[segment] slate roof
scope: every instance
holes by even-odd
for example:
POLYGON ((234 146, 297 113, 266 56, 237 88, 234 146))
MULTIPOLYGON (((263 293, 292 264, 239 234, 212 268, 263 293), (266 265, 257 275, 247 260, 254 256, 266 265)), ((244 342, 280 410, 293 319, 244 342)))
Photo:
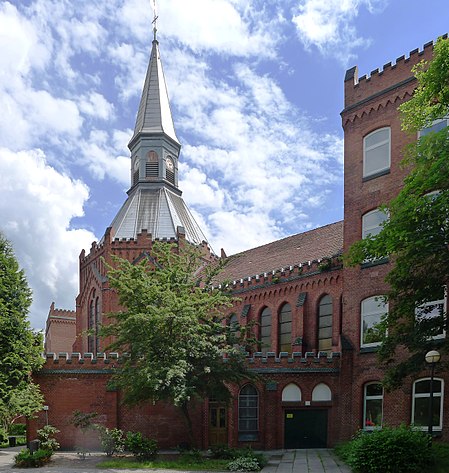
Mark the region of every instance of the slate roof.
POLYGON ((220 281, 228 280, 232 281, 251 276, 258 275, 275 270, 333 256, 341 255, 343 247, 343 220, 310 231, 294 235, 230 256, 228 262, 219 276, 220 281))

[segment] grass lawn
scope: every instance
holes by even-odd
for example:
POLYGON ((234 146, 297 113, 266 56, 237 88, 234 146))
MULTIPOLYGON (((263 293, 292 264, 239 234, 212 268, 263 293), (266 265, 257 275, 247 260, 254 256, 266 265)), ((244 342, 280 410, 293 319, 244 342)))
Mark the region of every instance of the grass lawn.
POLYGON ((97 464, 97 468, 109 468, 132 469, 149 469, 153 468, 177 470, 216 471, 226 471, 229 460, 224 460, 210 459, 206 458, 199 462, 188 459, 178 458, 179 459, 170 460, 162 458, 151 461, 140 462, 131 457, 119 457, 108 459, 97 464))

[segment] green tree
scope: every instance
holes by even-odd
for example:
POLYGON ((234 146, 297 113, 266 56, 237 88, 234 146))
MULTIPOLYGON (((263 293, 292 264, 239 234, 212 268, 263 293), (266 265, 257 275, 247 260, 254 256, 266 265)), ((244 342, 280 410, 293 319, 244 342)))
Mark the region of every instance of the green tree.
POLYGON ((209 282, 212 276, 198 249, 186 244, 180 248, 175 245, 162 242, 155 242, 150 256, 137 264, 121 259, 115 259, 115 268, 108 268, 109 285, 117 291, 123 311, 110 315, 112 323, 103 327, 102 335, 114 335, 115 341, 110 348, 128 354, 115 375, 114 382, 124 393, 125 401, 132 404, 148 400, 167 400, 180 408, 186 419, 190 435, 192 434, 192 424, 188 407, 191 400, 209 397, 225 401, 229 398, 228 384, 249 377, 245 362, 245 355, 238 344, 247 335, 244 329, 237 331, 226 323, 225 315, 232 302, 230 294, 218 289, 211 289, 209 282))
MULTIPOLYGON (((346 260, 350 265, 359 264, 365 261, 388 257, 393 266, 386 279, 390 286, 388 294, 389 312, 385 323, 386 329, 379 352, 380 360, 387 368, 384 384, 391 389, 400 385, 404 377, 425 367, 424 354, 436 345, 441 352, 448 352, 448 339, 441 336, 447 325, 447 316, 442 306, 428 304, 443 299, 449 278, 449 128, 444 128, 439 131, 426 133, 407 147, 403 164, 410 168, 401 191, 388 205, 389 218, 378 235, 355 243, 349 250, 346 260)), ((434 58, 428 63, 421 62, 413 70, 418 81, 418 86, 412 98, 400 107, 403 130, 414 135, 448 115, 449 105, 449 40, 439 39, 434 49, 434 58)))
POLYGON ((43 399, 38 387, 31 380, 32 371, 39 368, 43 362, 41 354, 42 350, 42 335, 36 333, 31 329, 27 316, 32 299, 30 290, 23 271, 19 267, 10 243, 0 234, 0 421, 5 430, 13 420, 21 415, 28 416, 41 409, 43 399))

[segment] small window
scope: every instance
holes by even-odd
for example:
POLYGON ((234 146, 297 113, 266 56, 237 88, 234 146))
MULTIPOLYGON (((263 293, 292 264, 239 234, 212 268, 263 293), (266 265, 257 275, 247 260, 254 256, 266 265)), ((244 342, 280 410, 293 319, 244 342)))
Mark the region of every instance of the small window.
POLYGON ((388 312, 388 303, 384 301, 384 296, 381 295, 375 296, 364 299, 361 303, 361 347, 378 346, 383 336, 383 331, 379 324, 388 312))
POLYGON ((260 322, 260 343, 261 347, 260 348, 263 353, 265 353, 271 349, 271 321, 272 317, 271 310, 266 306, 261 313, 260 322))
POLYGON ((437 119, 433 121, 432 125, 423 129, 419 131, 418 136, 419 138, 428 134, 432 132, 436 133, 445 128, 448 126, 448 117, 446 117, 442 119, 437 119))
POLYGON ((321 298, 319 305, 318 316, 318 349, 321 351, 326 351, 331 350, 332 346, 332 326, 333 308, 332 299, 330 295, 326 295, 321 298))
POLYGON ((363 171, 363 177, 373 176, 378 173, 389 170, 390 166, 390 135, 391 137, 390 127, 377 130, 371 133, 364 138, 364 148, 363 171))
POLYGON ((376 382, 367 384, 364 387, 364 428, 366 430, 372 430, 382 426, 383 418, 383 388, 382 384, 376 382))
POLYGON ((362 216, 362 239, 375 236, 380 233, 382 229, 382 225, 388 218, 388 213, 384 211, 379 209, 375 209, 375 210, 368 212, 362 216))
POLYGON ((292 319, 291 308, 290 304, 286 303, 282 307, 279 314, 279 352, 291 352, 292 334, 292 319))
MULTIPOLYGON (((430 395, 430 384, 431 382, 429 378, 414 381, 413 387, 412 424, 416 427, 426 431, 428 430, 429 423, 430 395)), ((433 430, 441 430, 443 422, 443 393, 444 383, 442 379, 436 378, 433 381, 433 395, 432 420, 433 430)))
POLYGON ((321 383, 317 385, 313 388, 312 395, 312 401, 331 401, 332 397, 331 391, 329 387, 325 384, 321 383))
POLYGON ((251 385, 245 385, 240 391, 239 395, 238 420, 239 440, 257 440, 258 426, 258 410, 259 406, 258 397, 258 393, 255 387, 251 385))
POLYGON ((287 402, 300 402, 302 397, 300 388, 295 384, 291 383, 290 383, 283 389, 282 394, 282 401, 287 402))

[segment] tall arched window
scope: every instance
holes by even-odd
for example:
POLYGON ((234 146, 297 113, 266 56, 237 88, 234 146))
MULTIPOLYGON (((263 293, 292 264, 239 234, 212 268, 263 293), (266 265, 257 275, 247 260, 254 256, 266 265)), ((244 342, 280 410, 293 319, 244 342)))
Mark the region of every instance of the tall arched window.
POLYGON ((271 350, 271 323, 272 317, 271 310, 267 307, 265 307, 262 312, 260 318, 260 350, 264 353, 271 350))
POLYGON ((238 409, 238 420, 239 440, 256 440, 258 431, 258 422, 259 404, 258 393, 255 387, 250 384, 246 384, 240 391, 238 400, 239 404, 238 409))
POLYGON ((96 297, 95 302, 95 354, 99 353, 100 351, 100 340, 99 336, 100 320, 100 310, 99 297, 96 297))
POLYGON ((94 291, 89 305, 88 312, 88 328, 89 332, 88 337, 88 352, 94 353, 95 336, 94 332, 95 328, 95 303, 94 299, 95 295, 95 291, 94 291))
MULTIPOLYGON (((424 378, 414 382, 413 387, 412 423, 414 426, 427 431, 429 423, 430 395, 430 378, 424 378)), ((443 422, 443 403, 444 381, 438 378, 434 378, 433 383, 433 395, 432 418, 433 430, 441 430, 443 422)))
POLYGON ((364 385, 364 424, 363 428, 366 430, 372 430, 377 427, 381 427, 383 420, 383 387, 381 383, 375 382, 364 385))
POLYGON ((279 315, 279 352, 291 352, 292 334, 292 317, 291 308, 290 304, 286 303, 281 307, 279 315))
POLYGON ((333 310, 333 306, 332 299, 330 295, 326 295, 321 298, 319 303, 318 314, 318 350, 323 351, 331 350, 332 346, 332 328, 333 310))

